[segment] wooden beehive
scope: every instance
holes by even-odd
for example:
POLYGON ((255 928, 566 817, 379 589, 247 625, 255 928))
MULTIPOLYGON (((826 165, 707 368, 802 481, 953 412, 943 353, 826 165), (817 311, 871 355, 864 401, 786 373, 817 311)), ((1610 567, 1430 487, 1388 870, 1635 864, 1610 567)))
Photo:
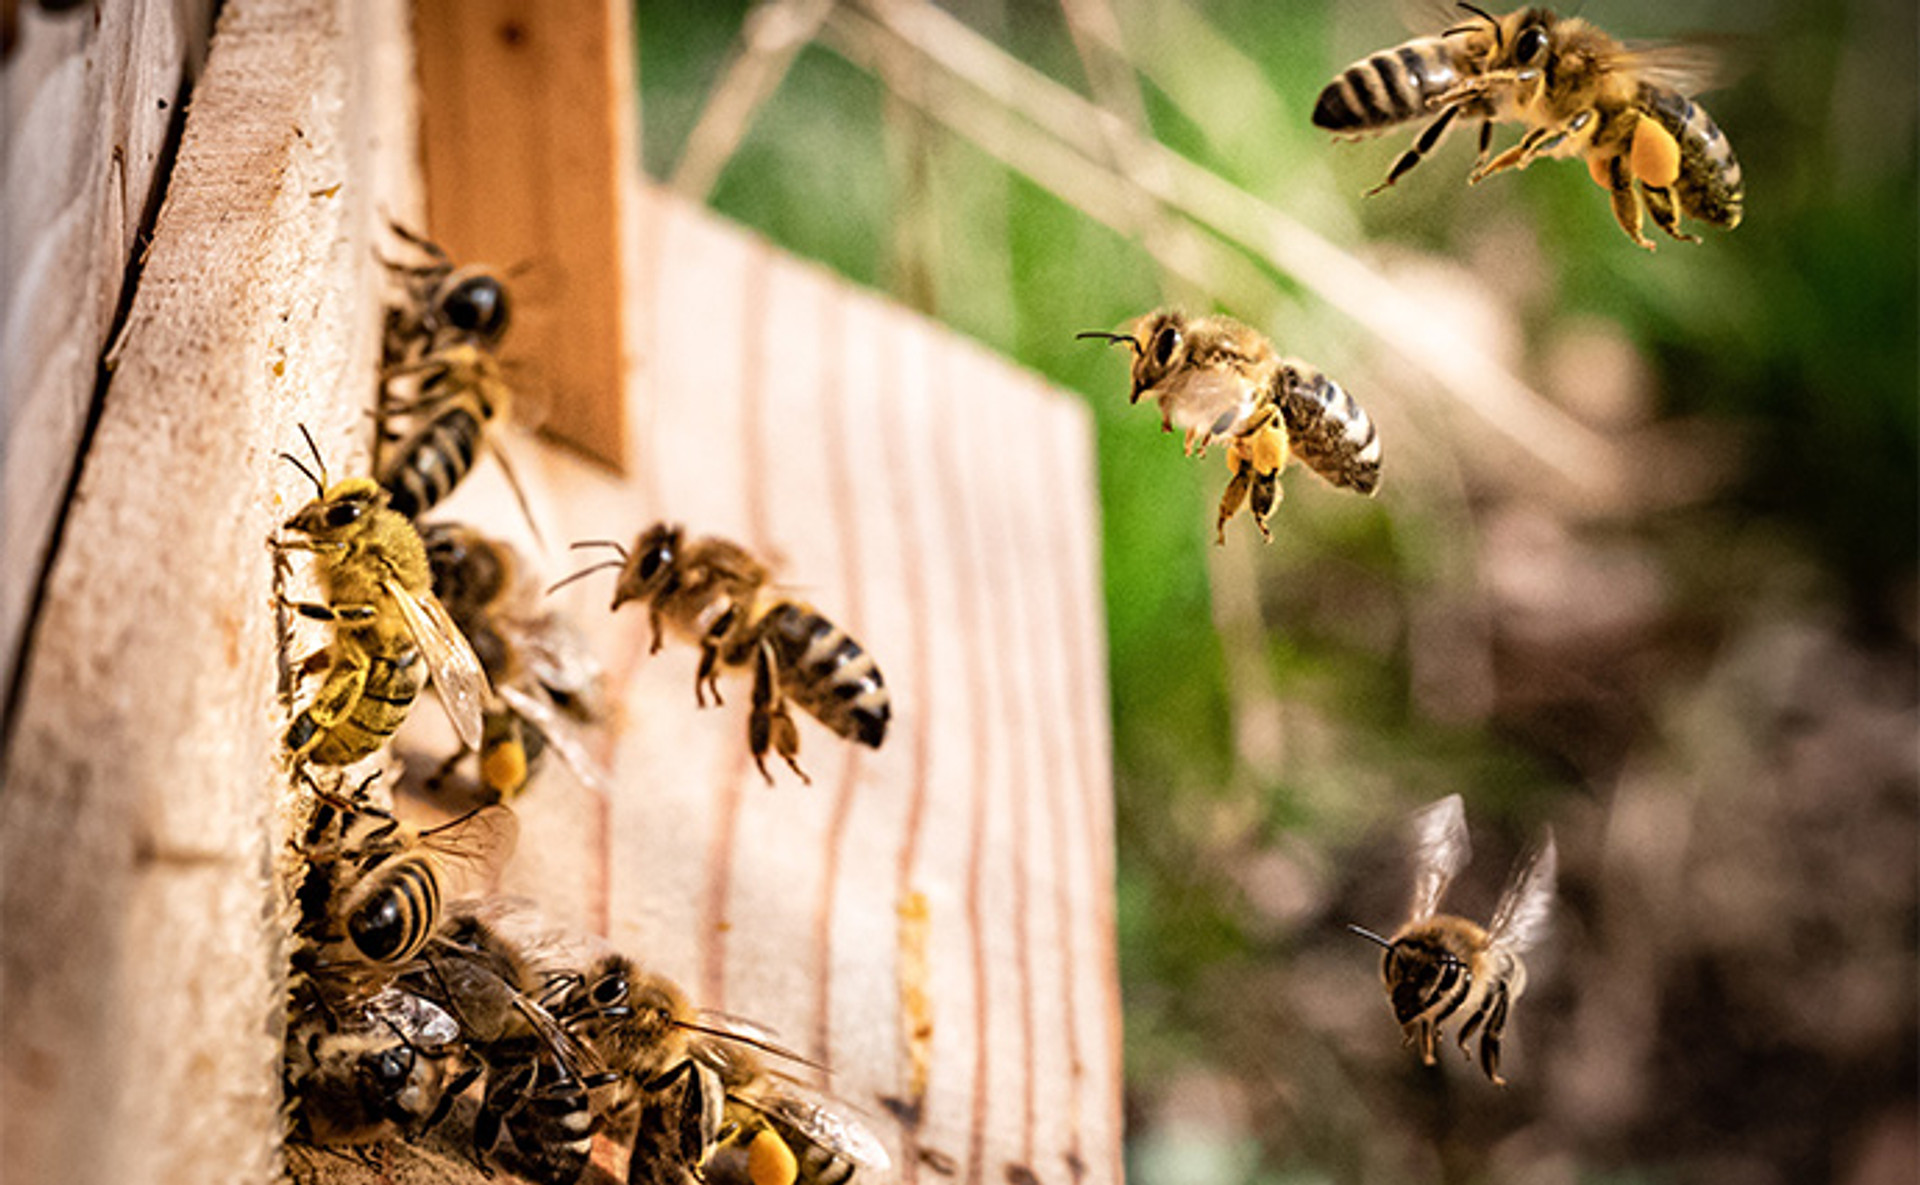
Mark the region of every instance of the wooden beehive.
MULTIPOLYGON (((470 8, 481 40, 513 21, 513 48, 582 44, 580 21, 600 21, 604 121, 577 121, 582 161, 594 142, 610 196, 599 216, 566 219, 598 252, 574 253, 530 290, 601 291, 616 307, 547 323, 579 330, 614 380, 557 422, 596 441, 593 459, 565 446, 511 441, 546 539, 628 538, 659 517, 734 537, 782 560, 781 579, 856 635, 881 660, 896 708, 886 747, 862 751, 802 722, 811 785, 761 783, 744 750, 744 686, 721 709, 696 710, 690 650, 648 655, 644 613, 607 614, 607 584, 584 583, 563 596, 609 664, 620 712, 604 750, 615 776, 605 796, 553 773, 518 803, 523 836, 502 888, 535 897, 556 922, 605 937, 686 986, 701 1004, 760 1019, 834 1072, 829 1089, 865 1113, 896 1162, 879 1180, 1119 1181, 1119 1061, 1105 681, 1089 419, 1078 404, 972 345, 641 185, 631 164, 624 22, 615 8, 526 5, 519 11, 470 8)), ((287 786, 268 537, 310 490, 276 455, 312 428, 337 473, 363 463, 375 373, 384 219, 426 213, 429 226, 483 226, 437 178, 457 135, 430 144, 425 199, 414 160, 411 30, 461 12, 342 0, 232 0, 222 12, 34 619, 0 797, 0 1174, 8 1181, 259 1180, 278 1172, 280 1019, 286 943, 274 871, 287 786)), ((297 1156, 303 1177, 416 1179, 478 1172, 422 1149, 393 1149, 368 1164, 297 1156)), ((515 512, 487 465, 446 511, 486 522, 515 512)), ((475 43, 441 28, 432 45, 459 54, 475 43)), ((595 1172, 620 1174, 622 1150, 606 1146, 595 1172)), ((490 258, 484 236, 455 248, 490 258)))

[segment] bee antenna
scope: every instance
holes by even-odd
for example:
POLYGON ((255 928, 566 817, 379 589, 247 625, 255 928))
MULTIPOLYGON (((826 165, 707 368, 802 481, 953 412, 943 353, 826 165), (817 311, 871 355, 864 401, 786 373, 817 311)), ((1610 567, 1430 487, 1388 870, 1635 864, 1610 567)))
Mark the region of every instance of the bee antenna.
POLYGON ((277 454, 280 458, 292 464, 310 481, 316 486, 320 496, 324 498, 326 490, 325 482, 305 465, 298 457, 284 451, 277 454))
POLYGON ((312 435, 303 422, 297 425, 313 457, 322 485, 328 484, 327 473, 323 457, 312 435))
POLYGON ((1386 949, 1392 950, 1394 943, 1372 931, 1354 924, 1348 924, 1346 928, 1350 931, 1386 949))
POLYGON ((1484 20, 1492 27, 1495 38, 1495 52, 1502 50, 1502 34, 1499 22, 1486 11, 1474 4, 1461 0, 1460 7, 1484 20))
POLYGON ((727 1041, 736 1044, 745 1045, 824 1073, 828 1070, 825 1065, 772 1042, 760 1039, 744 1033, 707 1026, 695 1021, 676 1020, 672 1023, 678 1028, 727 1041))
POLYGON ((572 543, 569 548, 575 550, 596 547, 610 548, 620 555, 622 561, 628 557, 623 545, 615 541, 609 540, 586 540, 572 543))
POLYGON ((585 577, 603 570, 624 567, 626 562, 624 558, 605 561, 591 565, 562 579, 550 586, 546 591, 550 595, 571 584, 585 577))
POLYGON ((1124 342, 1130 347, 1136 356, 1142 356, 1145 350, 1136 336, 1120 334, 1103 331, 1083 331, 1075 335, 1077 341, 1089 339, 1104 340, 1112 344, 1124 342))

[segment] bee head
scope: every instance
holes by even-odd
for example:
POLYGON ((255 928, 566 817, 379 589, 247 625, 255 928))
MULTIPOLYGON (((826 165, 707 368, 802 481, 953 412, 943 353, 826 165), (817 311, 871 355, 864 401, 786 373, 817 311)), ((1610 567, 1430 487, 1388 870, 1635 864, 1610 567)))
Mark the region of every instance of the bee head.
POLYGON ((1135 403, 1165 379, 1181 356, 1186 320, 1183 314, 1172 310, 1161 310, 1135 321, 1132 333, 1118 334, 1101 331, 1088 331, 1075 335, 1080 339, 1102 339, 1114 343, 1125 343, 1133 350, 1131 403, 1135 403))
POLYGON ((321 540, 337 540, 358 530, 369 515, 386 505, 387 493, 370 477, 354 477, 345 479, 325 489, 320 497, 305 506, 284 524, 285 528, 321 540))

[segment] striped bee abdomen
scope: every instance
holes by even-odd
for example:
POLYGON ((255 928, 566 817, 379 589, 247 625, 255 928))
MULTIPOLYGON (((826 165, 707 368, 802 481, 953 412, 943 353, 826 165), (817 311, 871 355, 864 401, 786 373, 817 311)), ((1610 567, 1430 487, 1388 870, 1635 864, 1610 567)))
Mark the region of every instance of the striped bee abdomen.
POLYGON ((418 651, 410 647, 397 657, 369 656, 367 674, 358 699, 331 728, 323 729, 314 716, 311 706, 300 713, 286 731, 285 742, 290 750, 319 765, 348 765, 369 755, 386 743, 406 717, 421 688, 418 651))
POLYGON ((1423 1020, 1434 1026, 1446 1019, 1465 1001, 1472 987, 1472 979, 1466 965, 1441 944, 1419 938, 1399 940, 1386 954, 1383 969, 1396 1019, 1404 1025, 1423 1020))
POLYGON ((379 479, 388 496, 390 508, 412 520, 447 497, 474 465, 483 429, 482 421, 471 408, 459 404, 434 417, 400 445, 379 479))
POLYGON ((1350 66, 1323 89, 1316 102, 1311 120, 1317 127, 1337 133, 1358 134, 1381 129, 1428 115, 1428 101, 1455 86, 1460 80, 1444 40, 1440 36, 1416 39, 1377 53, 1350 66))
POLYGON ((782 692, 838 735, 877 748, 883 741, 890 716, 890 699, 876 662, 846 632, 807 607, 786 601, 768 611, 764 633, 775 654, 782 692))
POLYGON ((1312 366, 1293 359, 1285 361, 1277 377, 1275 397, 1289 432, 1291 452, 1322 478, 1335 485, 1367 495, 1374 494, 1380 481, 1381 447, 1376 428, 1369 416, 1342 388, 1312 366))
POLYGON ((346 932, 356 950, 372 963, 397 964, 409 961, 424 948, 441 916, 441 891, 438 873, 429 856, 410 856, 385 864, 375 876, 361 899, 347 912, 346 932))
POLYGON ((1743 174, 1730 142, 1704 108, 1676 90, 1645 83, 1640 87, 1640 108, 1655 119, 1680 145, 1680 170, 1672 188, 1684 214, 1730 230, 1738 225, 1743 215, 1743 174))

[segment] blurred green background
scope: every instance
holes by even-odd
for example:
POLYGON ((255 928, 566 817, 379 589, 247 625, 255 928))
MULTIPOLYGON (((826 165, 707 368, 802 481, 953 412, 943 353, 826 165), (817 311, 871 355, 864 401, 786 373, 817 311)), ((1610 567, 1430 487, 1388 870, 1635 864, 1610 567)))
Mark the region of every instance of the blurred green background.
POLYGON ((1729 65, 1705 103, 1737 148, 1748 182, 1744 225, 1649 254, 1627 242, 1580 164, 1551 162, 1468 189, 1472 136, 1458 135, 1390 193, 1361 200, 1414 131, 1334 144, 1307 119, 1319 89, 1351 61, 1452 20, 1442 5, 1126 0, 682 4, 643 0, 637 8, 647 171, 796 251, 941 320, 1087 397, 1099 436, 1119 828, 1131 1177, 1139 1185, 1257 1182, 1910 1182, 1920 1178, 1916 1033, 1917 603, 1920 282, 1915 154, 1919 32, 1914 4, 1616 0, 1580 12, 1625 39, 1704 38, 1729 65), (1386 445, 1383 491, 1367 502, 1290 469, 1271 548, 1242 519, 1217 550, 1210 529, 1224 469, 1188 462, 1126 398, 1125 352, 1073 339, 1167 303, 1231 312, 1334 376, 1374 414, 1386 445), (1514 855, 1549 822, 1562 848, 1560 911, 1509 1033, 1504 1091, 1453 1059, 1428 1069, 1402 1048, 1374 979, 1377 958, 1341 925, 1395 926, 1407 893, 1401 822, 1411 809, 1456 790, 1466 797, 1478 855, 1447 903, 1484 918, 1514 855))

